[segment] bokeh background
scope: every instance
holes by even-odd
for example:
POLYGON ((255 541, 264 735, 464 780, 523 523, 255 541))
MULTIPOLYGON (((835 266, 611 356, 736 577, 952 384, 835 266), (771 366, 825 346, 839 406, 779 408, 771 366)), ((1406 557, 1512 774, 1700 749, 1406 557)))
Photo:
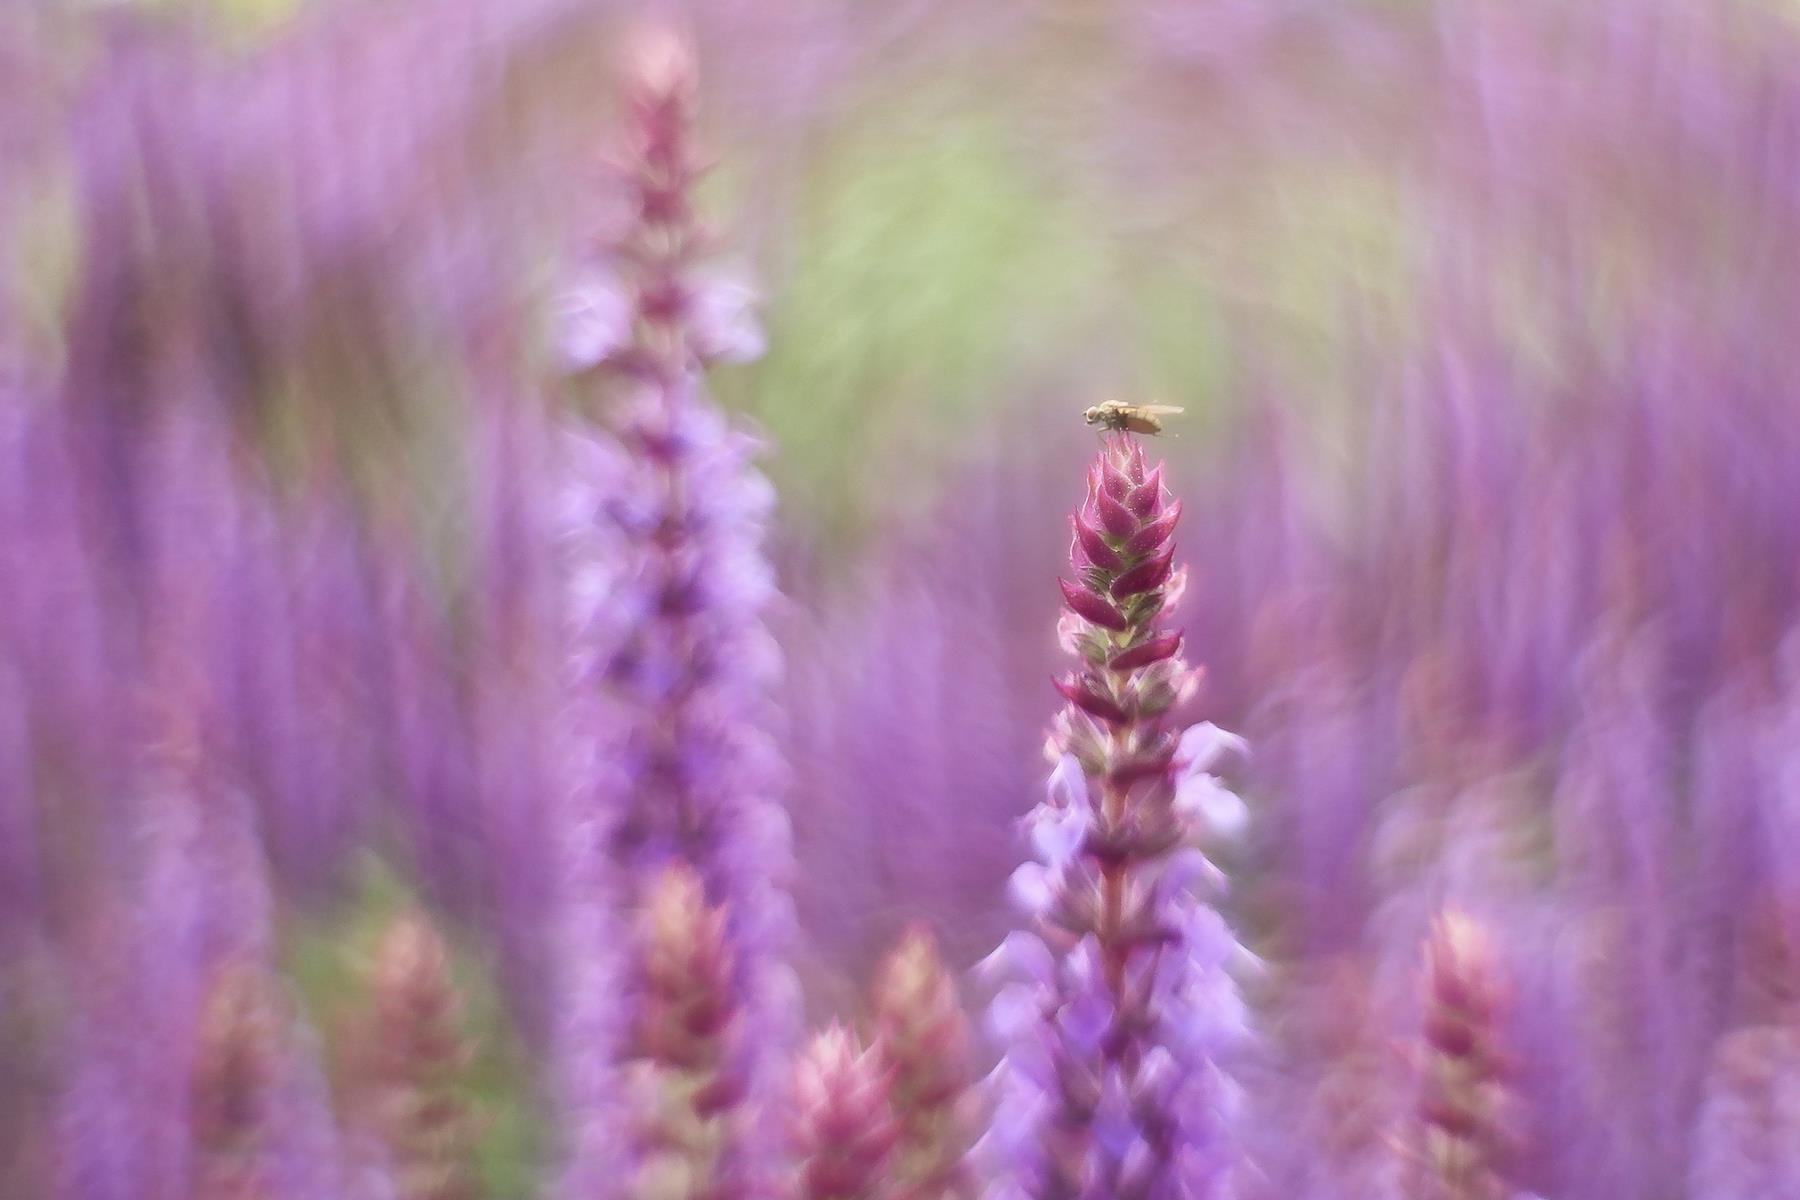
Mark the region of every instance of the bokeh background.
POLYGON ((115 811, 135 724, 189 686, 211 697, 191 738, 232 762, 255 796, 275 879, 276 947, 317 1028, 326 1083, 374 928, 418 897, 446 922, 480 1039, 481 1163, 494 1195, 526 1195, 547 1151, 531 1092, 534 936, 547 645, 533 621, 551 559, 518 514, 534 442, 555 406, 552 325, 573 250, 615 203, 598 163, 613 124, 620 40, 651 18, 679 23, 699 48, 707 207, 734 277, 753 287, 763 355, 715 373, 715 394, 765 439, 785 676, 780 726, 808 1016, 852 1015, 873 962, 909 922, 930 922, 955 967, 973 964, 1017 924, 1004 884, 1023 854, 1015 822, 1041 795, 1061 563, 1094 436, 1079 411, 1108 395, 1184 406, 1156 447, 1184 504, 1188 650, 1209 672, 1198 713, 1248 737, 1250 826, 1231 854, 1233 920, 1269 970, 1250 987, 1271 1047, 1249 1082, 1254 1109, 1305 1140, 1263 1155, 1268 1195, 1361 1196, 1426 923, 1448 901, 1491 920, 1511 979, 1524 1182, 1546 1197, 1778 1196, 1790 1184, 1800 1043, 1791 941, 1800 907, 1800 29, 1787 2, 1652 0, 996 0, 990 3, 705 0, 661 9, 582 0, 171 0, 11 5, 0 17, 0 1108, 0 1194, 49 1195, 64 1044, 132 1020, 118 976, 182 935, 132 899, 145 836, 115 811), (1727 1190, 1757 1160, 1771 1190, 1727 1190))

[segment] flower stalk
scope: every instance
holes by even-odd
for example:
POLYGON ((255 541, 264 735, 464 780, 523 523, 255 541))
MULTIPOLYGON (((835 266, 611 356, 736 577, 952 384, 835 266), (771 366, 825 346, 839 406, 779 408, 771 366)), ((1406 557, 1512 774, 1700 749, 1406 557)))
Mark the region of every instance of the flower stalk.
POLYGON ((744 312, 743 289, 706 276, 697 262, 713 238, 694 216, 690 190, 700 171, 692 145, 693 66, 681 42, 656 38, 640 46, 628 98, 633 121, 621 176, 635 213, 624 232, 601 248, 601 278, 576 291, 564 331, 576 416, 568 435, 571 492, 564 500, 580 683, 598 692, 621 728, 609 746, 622 794, 609 831, 613 857, 633 875, 632 899, 647 891, 669 860, 687 861, 702 875, 711 899, 731 903, 733 927, 747 928, 778 905, 770 884, 786 848, 779 809, 769 799, 779 768, 766 729, 779 657, 760 613, 775 589, 760 547, 771 491, 751 465, 755 443, 735 431, 705 395, 703 372, 716 362, 753 356, 760 344, 744 312))
POLYGON ((1221 882, 1200 845, 1240 818, 1241 806, 1207 771, 1223 751, 1241 743, 1207 724, 1179 731, 1175 712, 1195 692, 1199 674, 1180 659, 1181 636, 1159 625, 1182 589, 1171 538, 1181 510, 1136 441, 1124 433, 1106 441, 1089 475, 1086 497, 1072 519, 1071 580, 1063 580, 1062 642, 1076 662, 1054 685, 1067 702, 1052 728, 1049 751, 1056 764, 1046 800, 1027 819, 1039 858, 1015 874, 1014 890, 1035 920, 1035 934, 1015 934, 999 954, 1016 979, 996 1000, 992 1020, 1008 1045, 992 1142, 1011 1194, 1036 1198, 1203 1196, 1219 1194, 1231 1163, 1221 1141, 1234 1092, 1220 1065, 1245 1023, 1229 967, 1244 954, 1217 912, 1202 903, 1196 888, 1221 882))
MULTIPOLYGON (((784 814, 774 798, 782 771, 769 730, 779 656, 761 615, 775 588, 761 545, 772 492, 752 464, 756 447, 706 397, 703 373, 715 363, 753 357, 760 349, 743 288, 715 276, 705 264, 715 240, 696 215, 692 190, 702 171, 692 132, 696 84, 692 54, 676 37, 654 36, 637 43, 628 78, 626 140, 617 172, 629 218, 597 247, 590 279, 570 296, 561 333, 573 402, 565 443, 570 479, 563 503, 577 690, 590 707, 591 771, 574 820, 607 868, 584 872, 631 921, 647 919, 646 959, 619 968, 646 981, 643 1012, 625 1014, 624 1072, 674 1096, 672 1112, 654 1106, 624 1114, 624 1141, 645 1147, 643 1196, 755 1194, 769 1182, 771 1138, 757 1125, 777 1092, 794 1004, 781 956, 792 916, 784 889, 790 852, 784 814)), ((613 1171, 597 1152, 571 1177, 596 1181, 613 1171)))

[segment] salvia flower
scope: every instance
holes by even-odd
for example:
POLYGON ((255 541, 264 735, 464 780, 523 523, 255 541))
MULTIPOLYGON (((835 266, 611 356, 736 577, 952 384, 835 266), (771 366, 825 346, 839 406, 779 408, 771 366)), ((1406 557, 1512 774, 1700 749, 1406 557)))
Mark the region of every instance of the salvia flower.
POLYGON ((631 1194, 658 1197, 727 1197, 748 1194, 740 1160, 745 1141, 746 1031, 724 911, 707 902, 702 881, 690 868, 677 864, 666 869, 645 901, 640 918, 635 1023, 628 1036, 630 1105, 633 1111, 637 1177, 631 1194))
POLYGON ((899 1132, 890 1105, 888 1072, 880 1054, 863 1048, 849 1030, 835 1025, 818 1035, 802 1054, 796 1068, 794 1087, 794 1135, 798 1165, 795 1200, 872 1200, 887 1196, 888 1159, 899 1132))
MULTIPOLYGON (((691 133, 695 80, 691 54, 678 39, 655 36, 638 44, 626 95, 629 122, 618 175, 630 218, 599 245, 562 344, 572 365, 562 519, 578 705, 589 705, 590 773, 577 823, 599 840, 617 875, 617 900, 628 912, 668 903, 664 871, 685 863, 720 924, 720 985, 756 1031, 733 1064, 732 1090, 703 1100, 766 1114, 786 1042, 793 987, 777 956, 792 920, 784 888, 790 849, 785 817, 775 798, 780 765, 769 730, 780 656, 761 616, 775 585, 760 546, 773 492, 751 464, 756 444, 734 429, 705 393, 702 371, 713 362, 748 356, 756 348, 741 287, 709 277, 702 261, 713 240, 694 213, 692 190, 700 171, 691 133)), ((743 1145, 719 1150, 719 1162, 740 1175, 730 1186, 754 1189, 767 1171, 766 1138, 726 1120, 717 1128, 743 1145)))
POLYGON ((1416 1183, 1407 1193, 1423 1200, 1500 1200, 1513 1194, 1505 1181, 1507 1145, 1503 1067, 1496 1031, 1500 994, 1496 970, 1483 928, 1468 915, 1451 910, 1438 919, 1427 942, 1424 973, 1424 1011, 1411 1168, 1416 1183))
POLYGON ((123 683, 120 726, 131 733, 110 765, 115 786, 103 811, 109 835, 84 915, 57 949, 56 979, 67 1010, 56 1041, 70 1063, 58 1095, 54 1155, 58 1194, 198 1200, 246 1196, 284 1200, 342 1195, 337 1139, 307 1029, 286 1004, 275 976, 274 903, 256 811, 218 750, 217 709, 206 675, 184 657, 182 606, 171 591, 133 663, 140 671, 134 688, 123 683))
POLYGON ((1181 637, 1158 624, 1182 587, 1171 538, 1180 510, 1134 440, 1122 435, 1106 443, 1089 475, 1087 496, 1073 519, 1072 580, 1063 580, 1063 641, 1077 665, 1055 684, 1068 703, 1053 727, 1049 746, 1056 764, 1045 801, 1026 818, 1037 857, 1014 876, 1014 892, 1035 920, 1036 935, 1015 934, 999 954, 1018 978, 997 997, 990 1019, 1007 1044, 991 1145, 1007 1196, 1119 1198, 1223 1195, 1232 1156, 1225 1140, 1236 1091, 1221 1065, 1246 1024, 1230 968, 1246 956, 1222 918, 1196 894, 1221 880, 1200 844, 1239 820, 1240 806, 1208 770, 1238 740, 1208 725, 1176 730, 1173 712, 1196 688, 1196 673, 1179 659, 1181 637))
POLYGON ((908 931, 880 965, 869 994, 876 1049, 891 1075, 891 1101, 898 1123, 898 1138, 889 1172, 892 1200, 962 1200, 975 1194, 964 1159, 972 1139, 970 1032, 958 998, 955 982, 943 966, 934 937, 921 926, 908 931))
POLYGON ((369 1012, 361 1046, 360 1085, 366 1118, 385 1151, 398 1200, 467 1200, 479 1194, 470 1152, 477 1129, 464 1078, 474 1049, 464 1030, 462 999, 450 972, 448 950, 438 932, 422 914, 408 913, 393 919, 375 951, 369 1012))
MULTIPOLYGON (((572 380, 576 416, 567 439, 572 473, 562 515, 570 569, 579 682, 599 692, 615 732, 605 749, 618 774, 619 797, 609 826, 613 855, 633 879, 632 897, 642 896, 669 860, 686 861, 698 871, 712 900, 728 903, 734 938, 762 944, 787 921, 779 889, 788 845, 784 817, 772 797, 780 766, 767 730, 780 658, 760 614, 774 595, 774 578, 760 548, 773 491, 751 465, 755 442, 735 430, 705 394, 701 373, 725 335, 704 325, 710 287, 691 267, 710 238, 692 215, 688 191, 698 173, 689 136, 692 66, 680 44, 657 41, 642 52, 629 99, 634 122, 624 175, 638 214, 624 234, 606 247, 607 262, 629 295, 629 335, 595 366, 572 380)), ((739 960, 741 972, 761 972, 761 952, 739 960)))
POLYGON ((280 1137, 278 1097, 284 1086, 286 1056, 284 1001, 273 978, 252 962, 227 962, 215 973, 202 1008, 190 1086, 190 1114, 194 1156, 192 1194, 199 1200, 254 1200, 279 1194, 269 1175, 271 1145, 280 1137))

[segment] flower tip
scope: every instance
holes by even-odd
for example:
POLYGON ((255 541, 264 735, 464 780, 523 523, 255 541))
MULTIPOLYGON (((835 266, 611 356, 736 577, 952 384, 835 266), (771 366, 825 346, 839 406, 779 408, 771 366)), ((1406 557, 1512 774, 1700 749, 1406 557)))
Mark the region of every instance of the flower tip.
POLYGON ((1471 915, 1451 907, 1440 914, 1434 924, 1434 952, 1453 964, 1468 966, 1479 965, 1487 956, 1487 938, 1482 926, 1471 915))
POLYGON ((1138 518, 1123 501, 1115 497, 1110 491, 1103 489, 1095 496, 1095 509, 1102 529, 1111 536, 1123 538, 1132 536, 1138 529, 1139 523, 1138 518))
POLYGON ((632 79, 645 90, 657 95, 669 95, 691 86, 696 74, 691 40, 668 23, 653 23, 640 28, 628 42, 628 66, 632 79))
POLYGON ((1163 499, 1162 467, 1160 464, 1149 472, 1142 482, 1134 486, 1126 498, 1127 506, 1141 519, 1151 518, 1161 508, 1163 499))

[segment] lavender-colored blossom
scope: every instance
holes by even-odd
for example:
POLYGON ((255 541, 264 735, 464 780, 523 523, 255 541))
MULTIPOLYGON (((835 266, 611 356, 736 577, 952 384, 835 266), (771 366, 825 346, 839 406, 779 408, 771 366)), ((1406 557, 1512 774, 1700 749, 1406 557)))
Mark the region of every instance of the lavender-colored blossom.
POLYGON ((1063 580, 1063 643, 1079 665, 1056 683, 1067 702, 1051 734, 1054 771, 1047 800, 1026 818, 1037 859, 1014 876, 1014 894, 1035 920, 1038 934, 1016 934, 997 955, 1020 977, 997 997, 990 1018, 1007 1047, 991 1139, 1005 1195, 1027 1197, 1162 1197, 1224 1195, 1236 1164, 1230 1128, 1235 1086, 1223 1071, 1226 1057, 1243 1036, 1246 1019, 1230 971, 1245 955, 1219 913, 1199 900, 1201 888, 1217 893, 1220 875, 1199 846, 1217 825, 1237 820, 1237 804, 1208 771, 1237 740, 1205 724, 1179 734, 1170 728, 1173 712, 1193 691, 1197 676, 1179 659, 1180 635, 1163 631, 1157 620, 1182 587, 1171 538, 1180 510, 1137 444, 1123 434, 1105 445, 1090 473, 1087 498, 1075 515, 1071 559, 1078 581, 1063 580))
POLYGON ((1715 1044, 1694 1126, 1688 1186, 1696 1200, 1748 1199, 1780 1195, 1800 1174, 1800 1161, 1794 1136, 1800 1116, 1796 1069, 1800 1064, 1800 983, 1796 974, 1797 958, 1788 916, 1781 904, 1767 901, 1747 906, 1739 955, 1741 963, 1737 987, 1737 1022, 1715 1044))
MULTIPOLYGON (((1800 479, 1793 316, 1800 308, 1800 31, 1781 5, 1678 0, 1182 3, 837 6, 826 0, 684 0, 758 270, 794 268, 777 362, 729 377, 751 405, 787 410, 802 479, 851 409, 874 433, 841 459, 860 493, 794 506, 793 543, 824 513, 885 511, 890 492, 921 522, 840 571, 850 539, 819 547, 817 578, 854 584, 796 607, 789 631, 809 1004, 851 1013, 851 986, 911 920, 928 920, 955 966, 1002 933, 1006 835, 1029 793, 1051 596, 1039 517, 1091 376, 1139 372, 1198 397, 1166 445, 1210 518, 1184 547, 1208 577, 1155 621, 1125 602, 1173 567, 1101 525, 1064 598, 1077 651, 1109 650, 1065 680, 1054 795, 1028 823, 1038 861, 1015 879, 1040 926, 1009 944, 1020 974, 992 1014, 1011 1036, 994 1136, 1000 1195, 1068 1187, 1123 1197, 1230 1162, 1242 1200, 1340 1200, 1516 1185, 1567 1200, 1785 1196, 1794 1190, 1794 931, 1800 927, 1800 479), (1257 982, 1259 1052, 1222 1077, 1237 939, 1195 901, 1219 876, 1189 845, 1245 822, 1235 796, 1128 741, 1174 741, 1130 705, 1181 691, 1163 653, 1163 621, 1208 646, 1208 712, 1252 738, 1256 821, 1229 851, 1234 918, 1271 960, 1257 982), (1513 1002, 1481 1013, 1418 991, 1419 949, 1447 904, 1477 915, 1513 1002), (1007 413, 984 446, 957 385, 995 368, 1029 379, 1043 409, 1007 413), (1487 1060, 1464 1048, 1474 1029, 1508 1051, 1504 1090, 1522 1136, 1493 1171, 1487 1060), (964 279, 1024 281, 1017 290, 962 292, 964 279), (891 224, 858 223, 899 194, 891 224)), ((702 369, 759 353, 754 296, 697 223, 685 56, 638 62, 613 224, 576 264, 554 341, 568 436, 552 447, 524 333, 544 235, 581 195, 567 168, 609 74, 594 65, 620 14, 579 0, 270 7, 224 36, 194 7, 13 5, 0 25, 0 1194, 180 1200, 206 1188, 325 1198, 418 1190, 376 1152, 345 1178, 297 1009, 276 1018, 283 966, 360 915, 336 904, 373 850, 490 961, 527 1055, 514 1084, 553 1093, 571 1200, 681 1176, 693 1127, 730 1132, 733 1186, 773 1183, 785 1017, 785 833, 774 805, 765 489, 750 446, 703 399, 702 369), (688 1122, 680 1007, 649 973, 733 1014, 709 1067, 731 1111, 688 1122), (688 975, 633 959, 630 931, 671 867, 687 874, 688 975)), ((954 999, 926 973, 878 984, 874 1058, 892 1072, 903 1170, 935 1060, 907 1048, 954 1043, 954 999)), ((887 1187, 855 1152, 820 1187, 887 1187)))
POLYGON ((283 987, 274 973, 274 906, 253 805, 224 768, 204 689, 154 642, 154 688, 137 713, 121 793, 111 798, 109 819, 123 826, 109 877, 96 884, 91 906, 59 947, 59 981, 75 999, 58 1036, 68 1065, 60 1087, 55 1170, 58 1187, 75 1197, 241 1195, 320 1200, 340 1191, 337 1137, 313 1050, 299 1021, 275 1001, 283 987))
MULTIPOLYGON (((571 414, 564 439, 563 548, 575 655, 572 675, 592 747, 585 758, 593 770, 571 808, 583 838, 596 838, 619 878, 603 885, 629 912, 648 903, 653 885, 671 863, 692 868, 726 925, 730 984, 749 1024, 742 1079, 717 1103, 763 1114, 792 1008, 791 986, 776 957, 791 919, 783 890, 788 850, 785 818, 775 798, 780 766, 770 734, 770 694, 779 660, 760 613, 774 595, 773 577, 758 545, 772 493, 749 464, 755 448, 703 395, 701 373, 708 364, 747 351, 739 291, 709 280, 697 267, 712 239, 693 213, 693 185, 700 171, 690 133, 695 87, 689 49, 675 36, 659 33, 638 43, 626 97, 629 119, 620 175, 633 209, 626 227, 601 247, 600 264, 629 299, 629 335, 569 382, 571 414)), ((696 1189, 754 1189, 766 1172, 766 1143, 748 1123, 727 1120, 716 1174, 693 1177, 696 1189)))
POLYGON ((632 291, 634 335, 591 374, 572 381, 577 423, 568 440, 569 484, 565 504, 580 685, 596 688, 625 725, 611 740, 624 790, 609 832, 617 861, 645 881, 671 857, 690 861, 707 881, 709 895, 732 902, 731 921, 742 936, 780 924, 782 906, 775 893, 786 834, 771 793, 778 779, 774 747, 765 729, 777 652, 758 615, 774 596, 772 575, 758 548, 771 490, 749 465, 755 446, 704 399, 699 371, 713 356, 712 335, 695 326, 708 289, 689 269, 708 237, 691 215, 689 191, 697 171, 687 139, 692 83, 683 47, 659 42, 646 55, 635 89, 629 179, 639 206, 638 222, 610 252, 632 291))
POLYGON ((1004 421, 999 429, 968 434, 977 454, 971 465, 949 476, 937 501, 905 523, 884 531, 845 579, 797 580, 794 591, 808 602, 792 606, 782 631, 789 644, 830 647, 830 653, 793 654, 789 668, 787 744, 795 769, 792 806, 799 871, 796 898, 806 936, 802 962, 808 995, 849 1011, 859 987, 914 921, 933 926, 947 963, 958 969, 986 954, 1014 923, 1006 905, 995 902, 1017 861, 1016 827, 1042 774, 1042 726, 1051 708, 1042 680, 1061 663, 1053 639, 1044 636, 1061 601, 1040 584, 1066 551, 1066 533, 1039 518, 1091 450, 1079 425, 1071 442, 1019 454, 1004 421))

